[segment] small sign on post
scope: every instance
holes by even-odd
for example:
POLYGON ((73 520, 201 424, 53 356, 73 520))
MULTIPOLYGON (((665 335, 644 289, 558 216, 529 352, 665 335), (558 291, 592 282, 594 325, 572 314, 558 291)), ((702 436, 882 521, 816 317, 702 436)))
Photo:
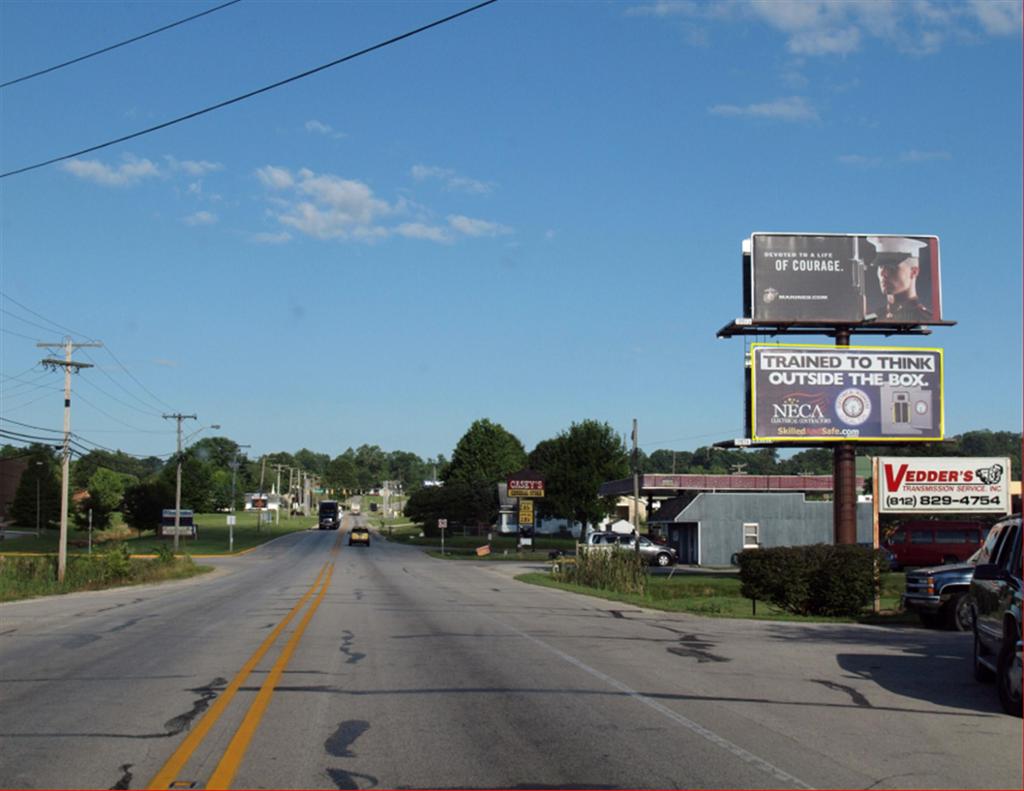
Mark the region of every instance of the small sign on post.
POLYGON ((176 532, 175 523, 175 509, 162 509, 161 536, 182 535, 196 538, 196 528, 194 522, 194 512, 190 509, 180 509, 179 525, 176 532))
POLYGON ((444 532, 447 528, 447 518, 438 518, 438 527, 441 532, 441 552, 443 556, 445 554, 444 541, 444 532))

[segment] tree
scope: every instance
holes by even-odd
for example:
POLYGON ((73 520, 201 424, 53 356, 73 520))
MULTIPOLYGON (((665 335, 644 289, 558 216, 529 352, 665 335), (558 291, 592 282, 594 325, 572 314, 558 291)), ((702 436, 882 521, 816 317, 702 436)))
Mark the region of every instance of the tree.
POLYGON ((60 473, 56 455, 51 447, 37 444, 25 449, 19 449, 27 465, 22 474, 10 507, 10 513, 13 520, 18 526, 34 528, 37 523, 37 503, 39 523, 43 528, 60 521, 60 473))
POLYGON ((98 469, 102 467, 117 473, 128 475, 138 480, 142 480, 160 471, 164 465, 163 461, 156 457, 140 458, 122 452, 97 449, 87 453, 72 463, 71 470, 71 479, 74 489, 87 489, 89 480, 98 469))
POLYGON ((126 523, 141 533, 145 530, 156 529, 161 525, 163 509, 174 507, 174 490, 173 483, 169 486, 163 477, 154 476, 142 482, 128 487, 125 491, 123 499, 123 515, 126 523))
MULTIPOLYGON (((197 512, 209 512, 213 506, 214 484, 213 480, 214 466, 186 453, 182 460, 181 507, 192 509, 197 512)), ((174 507, 174 497, 177 470, 176 461, 172 459, 165 467, 160 476, 172 493, 171 503, 165 507, 174 507)))
POLYGON ((573 423, 568 430, 551 439, 541 442, 530 456, 529 465, 543 473, 545 478, 545 498, 538 504, 542 513, 567 517, 582 523, 596 523, 614 510, 615 498, 598 496, 599 486, 606 481, 624 478, 630 474, 629 458, 622 439, 609 424, 591 420, 585 420, 580 423, 573 423))
POLYGON ((437 525, 439 519, 443 518, 449 520, 450 525, 459 524, 476 525, 482 522, 488 522, 494 515, 497 505, 497 494, 495 485, 483 487, 463 482, 457 481, 441 486, 421 487, 410 495, 404 510, 406 516, 414 522, 422 524, 426 535, 436 537, 440 532, 437 525))
POLYGON ((211 463, 216 469, 229 470, 230 464, 235 458, 239 450, 238 444, 227 437, 206 437, 193 444, 187 451, 202 461, 211 463))
POLYGON ((343 454, 333 459, 327 466, 324 478, 324 483, 328 488, 340 490, 355 490, 359 483, 357 466, 351 456, 343 454))
POLYGON ((330 456, 325 453, 316 453, 304 448, 294 454, 294 464, 300 467, 307 472, 312 473, 322 478, 330 461, 330 456))
POLYGON ((456 445, 451 462, 445 471, 442 479, 447 483, 461 482, 476 486, 493 485, 505 479, 508 474, 520 469, 525 465, 527 456, 521 442, 499 424, 493 423, 486 418, 474 422, 456 445))
POLYGON ((109 526, 112 513, 121 506, 125 490, 125 476, 103 467, 99 467, 89 479, 87 485, 88 495, 80 508, 77 520, 81 524, 86 523, 85 514, 91 510, 93 527, 97 529, 104 529, 109 526))
POLYGON ((362 490, 367 490, 381 483, 387 474, 386 455, 378 445, 364 445, 356 449, 353 460, 357 471, 358 487, 362 490))

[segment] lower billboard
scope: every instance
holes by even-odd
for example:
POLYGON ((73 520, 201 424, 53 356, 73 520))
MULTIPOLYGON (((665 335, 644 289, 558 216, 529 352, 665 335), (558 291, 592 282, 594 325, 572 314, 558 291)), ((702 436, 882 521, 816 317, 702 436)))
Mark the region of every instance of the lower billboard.
POLYGON ((752 344, 750 348, 750 437, 754 442, 808 444, 831 442, 876 442, 935 441, 943 439, 942 349, 879 347, 846 347, 807 345, 752 344))
POLYGON ((1006 514, 1011 510, 1010 488, 1011 468, 1009 458, 936 457, 916 458, 894 457, 880 457, 877 466, 878 504, 880 513, 913 513, 922 514, 945 513, 983 513, 1006 514))

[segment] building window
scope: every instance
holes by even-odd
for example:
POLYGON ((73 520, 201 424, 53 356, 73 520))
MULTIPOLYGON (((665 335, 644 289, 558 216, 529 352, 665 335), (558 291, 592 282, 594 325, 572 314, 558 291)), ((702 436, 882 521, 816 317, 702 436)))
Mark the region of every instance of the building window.
POLYGON ((759 547, 759 523, 743 523, 743 549, 753 549, 759 547))

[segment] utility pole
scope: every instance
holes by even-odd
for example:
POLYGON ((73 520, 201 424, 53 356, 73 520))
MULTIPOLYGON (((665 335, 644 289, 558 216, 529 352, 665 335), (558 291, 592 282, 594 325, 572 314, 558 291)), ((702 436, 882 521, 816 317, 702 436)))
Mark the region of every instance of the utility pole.
POLYGON ((278 508, 276 514, 277 523, 279 526, 283 499, 281 488, 281 470, 287 465, 278 464, 274 465, 277 471, 276 486, 276 490, 278 497, 278 508))
POLYGON ((637 542, 636 547, 637 552, 639 553, 639 467, 638 444, 638 421, 634 417, 632 432, 632 446, 633 490, 634 503, 633 524, 637 542))
POLYGON ((183 449, 182 444, 182 420, 187 419, 197 420, 196 414, 188 415, 175 413, 162 415, 164 419, 175 419, 177 423, 177 463, 175 509, 173 551, 177 554, 179 547, 180 512, 181 508, 181 482, 183 449))
POLYGON ((61 512, 58 557, 58 582, 63 583, 65 576, 67 557, 68 511, 69 489, 70 435, 71 372, 79 373, 81 369, 94 367, 90 364, 72 361, 73 349, 87 347, 102 347, 101 342, 74 343, 70 337, 65 337, 63 343, 53 344, 37 343, 37 347, 56 348, 63 346, 65 353, 64 359, 54 358, 46 358, 41 361, 42 365, 52 370, 63 367, 65 374, 62 463, 61 512))
MULTIPOLYGON (((236 506, 235 496, 237 471, 239 466, 238 456, 240 448, 251 448, 250 444, 244 445, 237 445, 233 460, 230 464, 232 471, 230 510, 232 517, 232 523, 235 514, 236 506)), ((229 524, 229 552, 233 552, 233 523, 229 524)))

